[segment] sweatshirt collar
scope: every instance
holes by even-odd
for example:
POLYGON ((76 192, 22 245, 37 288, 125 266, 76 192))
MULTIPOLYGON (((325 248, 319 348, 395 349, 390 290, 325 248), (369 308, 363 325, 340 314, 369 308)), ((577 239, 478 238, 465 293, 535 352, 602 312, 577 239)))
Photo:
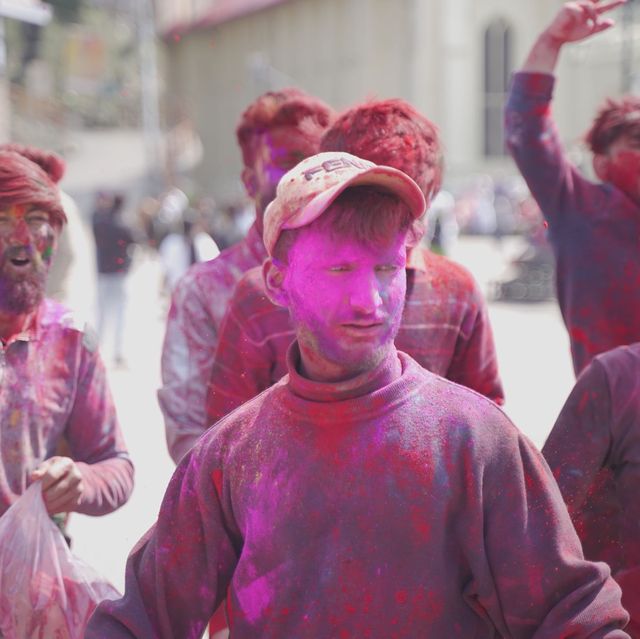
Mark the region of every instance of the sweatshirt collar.
POLYGON ((314 381, 302 376, 298 371, 300 366, 300 353, 298 344, 295 340, 289 348, 287 354, 287 364, 289 375, 289 387, 292 393, 302 399, 309 401, 330 403, 348 400, 368 395, 387 386, 402 376, 402 367, 396 348, 392 348, 384 359, 373 369, 348 380, 333 383, 314 381))

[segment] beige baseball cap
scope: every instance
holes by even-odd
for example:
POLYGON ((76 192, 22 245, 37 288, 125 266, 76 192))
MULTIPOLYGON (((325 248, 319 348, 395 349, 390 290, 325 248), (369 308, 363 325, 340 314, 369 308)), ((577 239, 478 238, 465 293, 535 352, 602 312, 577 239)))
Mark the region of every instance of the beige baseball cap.
POLYGON ((391 167, 378 165, 345 152, 326 152, 309 157, 298 164, 284 175, 277 186, 276 197, 267 207, 264 216, 263 240, 268 253, 272 255, 274 248, 282 230, 295 229, 308 225, 320 216, 347 187, 367 185, 377 186, 396 195, 405 203, 416 218, 420 218, 425 212, 426 202, 423 194, 418 186, 408 175, 397 169, 391 167))

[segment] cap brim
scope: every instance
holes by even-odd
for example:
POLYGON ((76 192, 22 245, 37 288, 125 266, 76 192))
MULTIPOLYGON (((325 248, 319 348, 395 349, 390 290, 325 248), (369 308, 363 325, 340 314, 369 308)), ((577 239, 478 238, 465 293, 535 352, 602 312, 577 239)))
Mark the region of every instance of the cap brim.
POLYGON ((296 215, 291 216, 281 227, 282 230, 299 228, 308 225, 320 216, 335 200, 345 189, 356 186, 378 186, 385 190, 398 196, 408 207, 413 215, 417 219, 423 216, 426 210, 426 203, 423 193, 414 181, 404 173, 391 167, 376 166, 317 195, 296 215))

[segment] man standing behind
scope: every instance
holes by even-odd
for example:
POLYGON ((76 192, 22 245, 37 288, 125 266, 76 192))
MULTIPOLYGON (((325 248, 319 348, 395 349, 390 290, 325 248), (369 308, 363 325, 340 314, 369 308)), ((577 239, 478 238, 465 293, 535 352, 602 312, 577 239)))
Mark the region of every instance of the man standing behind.
MULTIPOLYGON (((480 392, 500 404, 504 401, 502 385, 499 377, 494 343, 485 300, 471 274, 459 264, 423 248, 415 247, 407 262, 408 291, 401 325, 396 340, 396 346, 416 359, 420 365, 435 373, 480 392)), ((260 268, 248 272, 237 286, 222 326, 207 397, 207 427, 281 378, 287 371, 286 352, 294 333, 287 309, 273 304, 268 298, 260 268)), ((365 102, 345 111, 326 132, 321 143, 322 151, 345 151, 374 162, 401 170, 414 179, 421 189, 428 204, 440 188, 443 168, 442 148, 437 127, 408 103, 398 99, 365 102)))
POLYGON ((623 591, 623 604, 632 617, 627 632, 635 639, 640 639, 640 501, 637 496, 640 479, 640 343, 622 346, 595 357, 580 375, 555 424, 545 443, 542 451, 556 479, 583 546, 585 556, 590 560, 607 562, 623 591))
POLYGON ((90 515, 103 515, 116 509, 128 500, 133 486, 133 469, 119 426, 94 336, 77 323, 70 311, 44 296, 45 283, 60 232, 66 220, 56 183, 64 173, 64 162, 54 154, 15 145, 1 145, 0 150, 0 449, 0 516, 36 480, 42 480, 42 493, 50 515, 75 511, 90 515), (56 455, 63 438, 70 456, 56 455))
POLYGON ((277 184, 283 174, 302 159, 317 152, 320 138, 334 115, 328 106, 296 89, 284 89, 262 95, 245 110, 236 131, 244 162, 242 177, 247 193, 255 200, 256 220, 244 240, 224 251, 214 260, 194 265, 177 284, 168 317, 162 356, 162 387, 158 392, 159 403, 164 416, 167 441, 171 457, 177 463, 207 426, 205 413, 206 393, 217 345, 220 324, 236 284, 246 271, 261 264, 266 255, 262 241, 262 219, 265 208, 274 197, 277 184))
POLYGON ((606 565, 586 562, 558 490, 540 454, 491 401, 427 371, 393 345, 405 302, 407 249, 420 238, 416 220, 424 214, 425 202, 420 188, 402 172, 343 153, 326 153, 308 158, 283 177, 265 217, 264 242, 270 257, 263 267, 269 295, 291 312, 297 338, 288 353, 289 374, 208 431, 181 461, 169 485, 155 526, 138 542, 127 563, 126 593, 120 601, 101 603, 90 622, 86 639, 199 637, 210 614, 227 592, 232 603, 231 636, 240 639, 359 637, 447 638, 556 637, 624 639, 627 616, 620 604, 620 592, 606 565))
POLYGON ((522 68, 514 77, 506 109, 507 145, 549 225, 549 238, 556 257, 558 298, 564 321, 569 333, 574 369, 577 375, 597 354, 640 340, 640 301, 638 245, 640 234, 640 98, 629 96, 617 101, 609 100, 600 112, 587 135, 587 142, 592 152, 595 173, 602 183, 597 184, 587 180, 567 158, 551 116, 551 100, 555 79, 553 74, 562 48, 568 43, 584 40, 611 27, 614 22, 603 16, 625 2, 621 0, 600 3, 594 0, 564 3, 548 27, 539 35, 522 68))

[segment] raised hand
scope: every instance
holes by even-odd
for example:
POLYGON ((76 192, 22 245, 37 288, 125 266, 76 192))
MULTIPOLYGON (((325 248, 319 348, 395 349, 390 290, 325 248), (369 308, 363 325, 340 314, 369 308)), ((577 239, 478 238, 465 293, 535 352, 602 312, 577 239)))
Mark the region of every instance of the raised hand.
POLYGON ((604 17, 608 12, 625 3, 626 0, 612 0, 601 3, 597 0, 581 0, 576 2, 567 2, 560 9, 548 27, 540 34, 528 55, 522 68, 523 71, 532 72, 553 73, 557 62, 560 50, 564 44, 583 40, 607 29, 614 25, 614 20, 604 17))
POLYGON ((545 31, 546 36, 556 41, 560 44, 579 41, 606 30, 615 24, 614 19, 602 17, 612 10, 625 3, 625 0, 612 0, 603 4, 595 0, 581 0, 583 1, 565 3, 545 31))

